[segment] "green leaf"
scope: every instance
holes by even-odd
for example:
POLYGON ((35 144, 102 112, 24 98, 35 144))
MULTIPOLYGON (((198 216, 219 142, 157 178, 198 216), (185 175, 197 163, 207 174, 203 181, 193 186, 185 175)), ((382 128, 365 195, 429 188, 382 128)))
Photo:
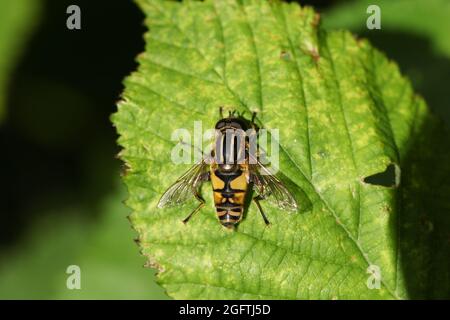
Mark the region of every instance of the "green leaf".
POLYGON ((40 1, 30 0, 6 0, 1 2, 0 7, 0 122, 4 116, 4 106, 5 102, 9 76, 15 64, 19 57, 19 53, 24 45, 24 41, 27 37, 36 20, 39 13, 40 1))
POLYGON ((436 52, 450 57, 450 38, 447 31, 450 30, 450 2, 446 0, 398 0, 394 1, 386 0, 357 0, 359 1, 348 2, 340 5, 327 12, 324 22, 324 26, 328 28, 346 28, 356 31, 362 27, 366 28, 366 19, 370 16, 366 12, 368 6, 373 4, 380 6, 381 18, 381 30, 375 31, 382 33, 387 30, 394 30, 417 34, 429 38, 436 52))
MULTIPOLYGON (((154 0, 140 0, 139 4, 147 17, 146 51, 138 59, 140 69, 125 80, 126 88, 113 121, 120 135, 119 142, 123 149, 120 155, 129 169, 124 179, 129 191, 128 205, 133 209, 131 221, 139 236, 142 252, 158 270, 158 281, 173 298, 264 299, 395 299, 412 297, 409 271, 424 271, 424 265, 412 263, 413 269, 405 268, 411 257, 412 231, 421 231, 404 220, 410 205, 401 201, 410 189, 399 182, 403 167, 418 170, 413 164, 405 163, 415 142, 414 137, 430 119, 425 103, 414 94, 408 81, 400 75, 398 67, 364 40, 356 40, 348 31, 328 32, 320 28, 319 17, 311 8, 270 1, 234 1, 174 2, 154 0), (261 126, 280 129, 280 173, 298 197, 303 192, 312 203, 312 210, 291 215, 263 201, 263 206, 273 226, 267 229, 256 208, 252 205, 236 232, 225 231, 216 218, 209 184, 201 190, 208 204, 185 226, 181 221, 196 205, 195 200, 180 208, 156 209, 159 196, 190 166, 171 163, 171 151, 176 142, 171 140, 172 131, 184 127, 193 132, 194 121, 202 121, 203 128, 212 128, 218 119, 218 106, 241 111, 257 111, 261 126), (380 289, 369 289, 367 283, 374 265, 380 268, 381 278, 380 289), (366 182, 384 180, 391 171, 394 185, 387 187, 366 182)), ((415 284, 419 289, 430 284, 425 277, 415 284)), ((448 270, 441 268, 443 279, 448 279, 448 270)))
POLYGON ((397 61, 403 73, 410 78, 416 91, 424 96, 430 109, 446 121, 448 126, 450 122, 450 95, 448 95, 448 82, 450 82, 450 38, 446 30, 450 30, 450 2, 446 0, 433 0, 429 1, 415 0, 399 0, 395 1, 385 0, 359 0, 357 1, 350 1, 333 6, 324 13, 324 27, 331 29, 341 28, 348 29, 362 37, 367 37, 373 44, 387 53, 389 57, 397 61), (366 26, 366 19, 370 16, 366 12, 367 7, 373 4, 379 5, 381 15, 381 30, 369 30, 366 26))

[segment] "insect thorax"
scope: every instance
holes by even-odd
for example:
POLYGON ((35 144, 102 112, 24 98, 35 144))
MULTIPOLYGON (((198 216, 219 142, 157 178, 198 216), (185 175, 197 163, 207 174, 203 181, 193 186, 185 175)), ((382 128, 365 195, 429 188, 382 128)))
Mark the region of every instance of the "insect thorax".
POLYGON ((215 145, 211 153, 215 163, 219 166, 220 170, 227 172, 234 171, 239 169, 239 164, 243 164, 248 163, 248 130, 246 125, 238 119, 232 118, 227 118, 219 121, 216 125, 216 130, 215 145))

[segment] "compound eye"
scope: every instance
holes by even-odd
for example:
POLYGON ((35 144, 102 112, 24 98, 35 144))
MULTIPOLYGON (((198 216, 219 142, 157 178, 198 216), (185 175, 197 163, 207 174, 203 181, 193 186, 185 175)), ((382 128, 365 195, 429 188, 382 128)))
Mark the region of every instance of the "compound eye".
POLYGON ((225 122, 221 121, 220 121, 216 124, 215 128, 218 129, 219 129, 225 126, 225 122))
POLYGON ((234 120, 231 124, 232 127, 238 129, 242 129, 242 127, 241 123, 235 121, 234 120))

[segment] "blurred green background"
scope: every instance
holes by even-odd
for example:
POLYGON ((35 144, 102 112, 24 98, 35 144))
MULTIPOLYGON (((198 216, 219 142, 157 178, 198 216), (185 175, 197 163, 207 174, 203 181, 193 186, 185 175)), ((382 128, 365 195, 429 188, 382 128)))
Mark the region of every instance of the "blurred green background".
MULTIPOLYGON (((154 272, 143 267, 145 262, 133 240, 135 235, 126 218, 130 211, 123 204, 127 193, 120 181, 120 162, 114 158, 119 151, 115 141, 117 137, 109 119, 122 90, 122 79, 136 68, 135 56, 143 50, 143 16, 132 0, 103 1, 27 0, 1 0, 0 5, 0 139, 1 149, 0 254, 0 299, 163 299, 168 298, 154 280, 154 272), (72 4, 80 5, 82 15, 82 29, 74 32, 66 28, 66 8, 72 4), (66 285, 66 267, 77 264, 81 269, 81 290, 67 290, 66 285)), ((326 28, 349 28, 360 36, 369 38, 375 45, 399 64, 403 73, 410 77, 417 92, 423 95, 434 112, 450 125, 450 95, 446 93, 450 79, 450 0, 321 1, 300 1, 300 3, 313 5, 321 14, 326 28), (368 3, 381 6, 381 30, 367 30, 366 25, 368 3)))

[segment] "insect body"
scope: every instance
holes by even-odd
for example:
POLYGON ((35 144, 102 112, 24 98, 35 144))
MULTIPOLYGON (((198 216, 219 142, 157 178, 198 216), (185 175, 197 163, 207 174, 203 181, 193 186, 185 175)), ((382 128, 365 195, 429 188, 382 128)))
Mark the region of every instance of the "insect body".
POLYGON ((245 121, 231 117, 220 120, 216 125, 216 129, 219 133, 216 143, 216 147, 213 153, 216 157, 216 161, 210 165, 210 178, 213 189, 215 206, 218 217, 223 226, 228 227, 232 227, 242 219, 244 208, 244 204, 250 180, 249 166, 243 157, 249 152, 245 146, 245 141, 241 140, 243 149, 238 142, 243 131, 247 129, 245 121))
POLYGON ((218 121, 215 128, 218 133, 215 143, 215 147, 212 151, 209 163, 204 158, 200 163, 195 165, 176 181, 163 195, 158 203, 158 207, 182 204, 193 196, 200 202, 197 208, 188 215, 182 222, 186 222, 204 206, 205 202, 199 193, 199 186, 206 181, 211 181, 216 212, 220 222, 224 227, 233 228, 242 218, 247 197, 251 194, 250 190, 255 189, 257 195, 253 198, 266 224, 270 224, 262 209, 259 200, 272 199, 281 208, 291 210, 297 210, 297 204, 294 198, 280 180, 261 164, 257 156, 249 152, 249 139, 242 134, 249 129, 257 130, 254 121, 255 113, 251 121, 246 120, 241 117, 235 117, 233 112, 227 117, 218 121))

